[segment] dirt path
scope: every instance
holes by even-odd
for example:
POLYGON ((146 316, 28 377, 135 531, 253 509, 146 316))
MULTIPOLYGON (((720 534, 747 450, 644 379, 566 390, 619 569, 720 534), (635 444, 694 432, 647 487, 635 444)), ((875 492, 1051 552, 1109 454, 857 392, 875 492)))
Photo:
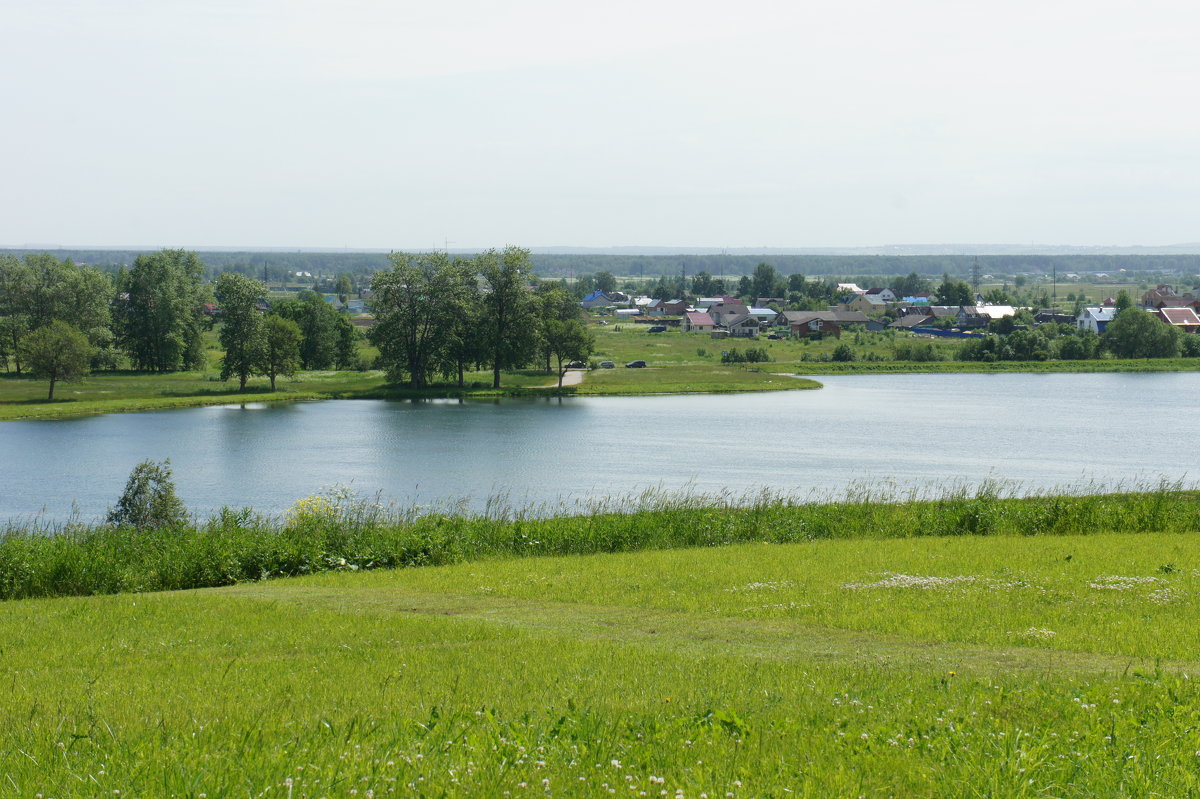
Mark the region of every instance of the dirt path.
MULTIPOLYGON (((562 387, 576 386, 582 384, 585 370, 581 369, 568 370, 563 376, 562 387)), ((559 388, 557 380, 553 382, 538 388, 559 388)))

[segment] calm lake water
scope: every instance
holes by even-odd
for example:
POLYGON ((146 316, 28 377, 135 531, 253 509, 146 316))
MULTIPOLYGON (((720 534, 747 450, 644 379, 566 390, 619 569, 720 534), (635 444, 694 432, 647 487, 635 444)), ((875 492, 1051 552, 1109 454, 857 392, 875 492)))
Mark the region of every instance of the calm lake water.
POLYGON ((116 500, 133 465, 144 459, 171 459, 179 494, 193 512, 204 515, 224 505, 280 513, 298 499, 338 483, 406 505, 462 499, 477 510, 494 494, 515 505, 562 502, 570 507, 594 499, 628 496, 647 488, 741 493, 765 487, 794 493, 842 494, 849 485, 894 483, 919 488, 996 479, 1017 482, 1022 490, 1183 480, 1191 484, 1195 473, 1190 443, 1200 408, 1200 374, 1099 374, 893 375, 820 377, 824 390, 743 395, 422 402, 348 401, 215 407, 53 421, 0 423, 0 520, 100 518, 116 500))

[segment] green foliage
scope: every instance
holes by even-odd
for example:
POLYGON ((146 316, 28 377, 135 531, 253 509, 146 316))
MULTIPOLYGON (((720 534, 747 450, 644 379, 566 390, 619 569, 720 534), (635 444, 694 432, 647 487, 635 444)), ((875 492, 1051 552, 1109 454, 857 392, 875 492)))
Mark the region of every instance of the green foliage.
POLYGON ((142 530, 166 528, 180 528, 188 522, 186 507, 176 494, 169 459, 160 463, 145 459, 133 469, 115 508, 108 513, 107 521, 112 527, 142 530))
POLYGON ((942 360, 941 354, 931 342, 908 339, 897 342, 894 347, 893 356, 894 360, 900 361, 923 362, 930 362, 942 360))
POLYGON ((739 351, 736 347, 728 351, 722 352, 721 359, 721 363, 764 363, 772 360, 771 356, 765 348, 747 348, 744 352, 739 351))
POLYGON ((616 279, 612 272, 605 270, 596 272, 593 278, 595 288, 606 293, 612 292, 616 290, 616 279))
POLYGON ((752 284, 750 293, 752 301, 759 297, 772 297, 783 296, 787 290, 787 283, 783 280, 774 266, 767 263, 760 263, 755 268, 751 280, 752 284))
POLYGON ((953 281, 947 275, 934 293, 937 304, 954 306, 973 305, 973 294, 969 285, 962 281, 953 281))
POLYGON ((481 300, 480 331, 486 355, 493 371, 493 388, 499 389, 502 370, 523 366, 531 360, 537 348, 537 303, 526 285, 532 273, 529 250, 517 247, 507 247, 499 253, 491 249, 477 256, 474 264, 486 284, 481 300))
POLYGON ((856 354, 852 347, 848 344, 838 344, 831 354, 831 360, 835 362, 850 362, 856 360, 856 354))
POLYGON ((239 379, 239 390, 245 390, 247 380, 263 360, 263 320, 258 305, 267 290, 262 283, 237 273, 227 272, 220 275, 215 284, 215 295, 221 311, 220 342, 225 351, 221 366, 220 378, 225 381, 234 375, 239 379))
POLYGON ((1003 498, 994 487, 949 491, 934 498, 899 501, 884 492, 814 503, 766 492, 736 501, 650 492, 625 500, 587 507, 588 514, 538 518, 521 509, 494 502, 483 516, 434 513, 425 515, 384 507, 339 489, 299 502, 283 520, 268 520, 253 514, 224 512, 202 524, 185 524, 186 512, 174 493, 169 465, 146 461, 136 467, 109 524, 140 529, 170 527, 170 535, 133 539, 110 527, 76 527, 57 536, 34 530, 0 537, 0 599, 112 592, 186 589, 330 570, 340 563, 366 569, 440 564, 506 556, 581 554, 722 545, 750 541, 781 543, 830 539, 987 535, 1085 535, 1104 530, 1118 532, 1189 532, 1200 526, 1200 493, 1169 486, 1139 493, 1003 498))
POLYGON ((89 372, 93 349, 82 332, 62 321, 54 320, 28 334, 21 340, 19 349, 21 358, 33 376, 50 380, 48 398, 53 401, 56 382, 78 379, 89 372))
POLYGON ((1058 342, 1058 348, 1057 357, 1063 360, 1089 360, 1099 356, 1099 338, 1095 332, 1088 330, 1078 331, 1071 335, 1063 336, 1058 342))
POLYGON ((300 327, 302 338, 300 348, 301 367, 307 370, 327 370, 337 365, 350 365, 341 358, 341 321, 350 322, 329 303, 324 302, 318 294, 310 290, 303 290, 295 297, 273 302, 272 311, 278 315, 294 322, 300 327))
POLYGON ((299 326, 294 322, 276 315, 268 315, 263 322, 262 342, 255 365, 255 372, 269 377, 271 390, 275 391, 277 375, 293 376, 300 367, 300 347, 302 336, 299 326))
POLYGON ((890 282, 890 287, 899 299, 906 296, 914 296, 931 290, 932 286, 931 282, 916 272, 911 272, 906 276, 898 278, 890 282))
POLYGON ((148 371, 170 371, 201 368, 204 362, 202 334, 202 308, 206 294, 200 283, 206 269, 195 253, 182 250, 163 250, 155 253, 139 255, 130 271, 119 279, 120 288, 125 295, 118 308, 118 338, 137 369, 148 371))
POLYGON ((390 257, 393 265, 390 271, 377 274, 372 282, 373 297, 370 301, 377 323, 369 332, 369 339, 380 349, 380 361, 393 381, 406 381, 411 388, 424 388, 443 362, 454 357, 446 348, 455 343, 450 334, 456 332, 456 320, 470 302, 474 275, 469 263, 442 253, 415 255, 394 252, 390 257))
POLYGON ((1173 326, 1160 321, 1157 317, 1136 307, 1129 307, 1118 312, 1108 324, 1100 339, 1102 346, 1119 358, 1170 358, 1179 356, 1181 344, 1179 330, 1173 326))
POLYGON ((556 359, 560 388, 565 370, 563 364, 573 361, 586 361, 592 354, 595 344, 594 338, 580 319, 566 320, 550 319, 543 323, 543 334, 548 352, 556 359))

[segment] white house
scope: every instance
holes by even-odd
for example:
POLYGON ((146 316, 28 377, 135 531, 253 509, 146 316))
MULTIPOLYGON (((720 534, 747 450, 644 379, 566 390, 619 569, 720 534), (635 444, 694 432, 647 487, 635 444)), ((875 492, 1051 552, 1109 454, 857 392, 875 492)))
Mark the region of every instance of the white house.
POLYGON ((1114 307, 1084 307, 1076 319, 1077 328, 1081 330, 1090 330, 1096 333, 1103 333, 1108 323, 1114 318, 1118 309, 1114 307))

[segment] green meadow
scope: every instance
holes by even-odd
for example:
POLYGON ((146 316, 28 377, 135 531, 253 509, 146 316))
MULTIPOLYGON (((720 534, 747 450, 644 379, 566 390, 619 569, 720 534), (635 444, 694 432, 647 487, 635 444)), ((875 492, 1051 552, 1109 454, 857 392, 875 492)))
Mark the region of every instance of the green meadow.
MULTIPOLYGON (((866 373, 1172 371, 1200 370, 1200 358, 980 363, 952 361, 960 340, 927 340, 941 361, 895 361, 895 347, 911 339, 910 333, 882 332, 847 333, 840 339, 714 339, 706 333, 670 330, 652 335, 645 324, 590 324, 596 343, 590 365, 612 360, 615 369, 590 369, 579 385, 557 387, 557 375, 535 367, 503 373, 501 390, 491 388, 491 372, 468 372, 463 388, 453 383, 437 383, 419 390, 388 383, 382 371, 300 372, 293 378, 281 378, 272 393, 265 378, 251 378, 246 392, 238 392, 236 381, 221 381, 217 371, 167 373, 99 372, 75 382, 59 384, 54 402, 45 401, 47 382, 0 373, 0 420, 59 418, 100 413, 143 411, 247 401, 272 402, 346 398, 398 399, 452 397, 479 398, 540 395, 589 396, 790 390, 819 387, 819 383, 795 375, 866 373), (763 348, 771 360, 763 363, 722 364, 724 350, 763 348), (842 343, 851 345, 857 361, 829 362, 830 353, 842 343), (636 360, 646 360, 648 369, 626 369, 624 364, 636 360)), ((219 363, 220 351, 209 350, 209 364, 219 363)), ((376 351, 363 345, 362 355, 368 362, 376 351)))
POLYGON ((481 560, 445 566, 368 572, 350 570, 204 590, 7 602, 0 617, 0 795, 17 797, 656 796, 1184 797, 1200 794, 1200 627, 1200 562, 1193 533, 1097 533, 1088 535, 819 540, 656 551, 481 560))

